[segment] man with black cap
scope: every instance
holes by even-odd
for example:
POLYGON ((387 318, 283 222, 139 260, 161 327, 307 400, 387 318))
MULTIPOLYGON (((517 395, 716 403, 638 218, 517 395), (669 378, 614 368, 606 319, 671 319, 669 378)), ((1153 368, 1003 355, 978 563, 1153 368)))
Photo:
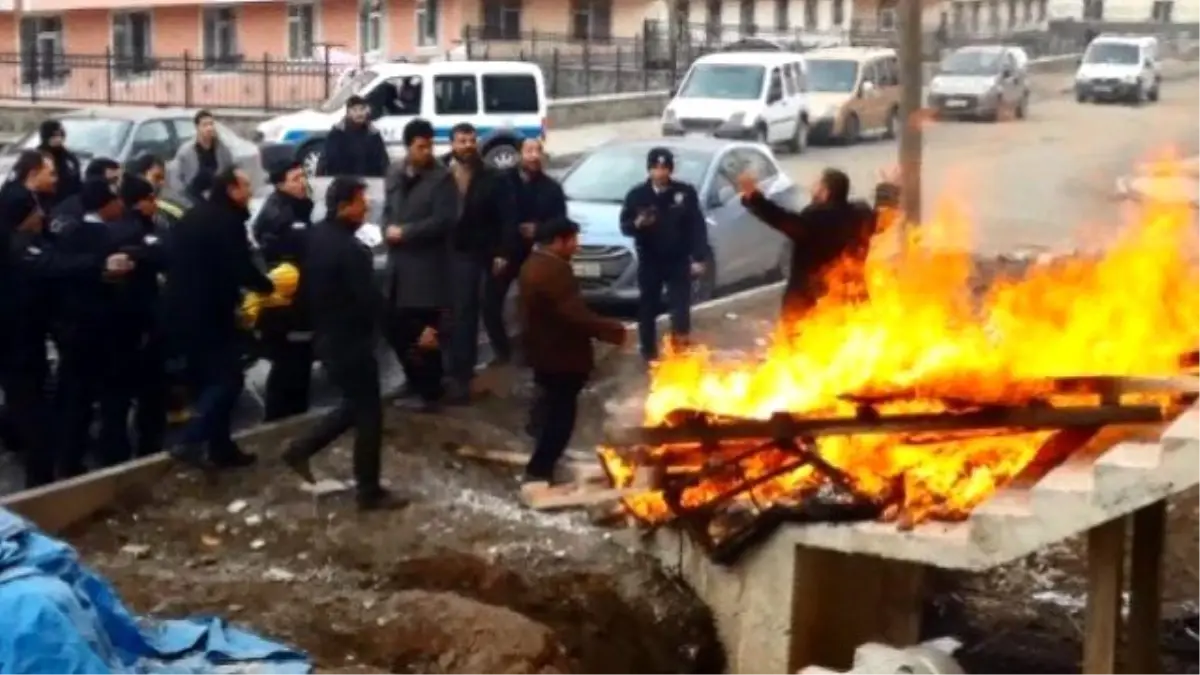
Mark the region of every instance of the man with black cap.
POLYGON ((232 439, 232 416, 243 387, 241 334, 236 317, 243 289, 269 293, 275 290, 272 282, 254 262, 246 226, 251 189, 249 179, 240 169, 229 169, 217 175, 209 198, 190 209, 167 237, 166 254, 167 280, 162 290, 165 330, 169 332, 170 356, 184 359, 185 378, 196 397, 194 414, 181 433, 180 444, 173 452, 180 461, 203 466, 206 452, 208 464, 216 468, 245 466, 254 462, 255 456, 242 452, 232 439))
POLYGON ((35 487, 55 480, 56 444, 52 439, 46 383, 49 372, 46 345, 53 318, 47 296, 64 280, 86 284, 104 277, 121 277, 134 267, 129 255, 89 252, 68 255, 43 235, 45 216, 32 192, 25 189, 11 189, 0 192, 0 232, 5 240, 0 271, 0 355, 0 372, 10 414, 17 425, 24 459, 26 487, 35 487))
POLYGON ((601 340, 616 345, 624 344, 627 332, 620 321, 598 315, 587 307, 569 261, 578 248, 579 225, 565 217, 557 217, 539 224, 536 234, 537 244, 521 269, 519 277, 519 307, 527 356, 538 391, 531 416, 535 439, 534 450, 525 471, 525 482, 552 482, 555 465, 566 449, 574 429, 578 398, 594 367, 592 340, 601 340))
MULTIPOLYGON (((271 366, 266 382, 265 403, 265 420, 270 421, 303 413, 308 410, 312 362, 312 334, 303 289, 299 289, 292 305, 264 310, 257 325, 265 352, 271 366)), ((303 264, 311 225, 313 207, 303 166, 294 160, 272 168, 269 177, 275 188, 263 204, 253 224, 254 237, 268 269, 287 263, 295 266, 300 273, 300 284, 305 282, 303 264)))
POLYGON ((41 207, 48 213, 52 212, 54 207, 72 195, 78 194, 81 189, 81 165, 78 157, 66 147, 66 132, 61 122, 52 118, 42 122, 39 128, 40 144, 37 149, 47 154, 53 161, 58 177, 58 183, 53 193, 39 200, 41 207))
POLYGON ((664 289, 671 323, 671 340, 677 344, 685 343, 690 332, 691 278, 704 274, 711 258, 705 221, 694 186, 672 179, 675 158, 668 148, 657 147, 650 150, 647 157, 648 179, 630 190, 625 199, 619 218, 622 233, 634 239, 638 257, 637 278, 639 293, 638 320, 640 351, 647 362, 658 358, 658 343, 656 320, 661 308, 664 289))
MULTIPOLYGON (((100 402, 111 357, 109 339, 123 327, 114 322, 114 289, 111 281, 97 277, 73 281, 59 299, 56 341, 59 352, 57 379, 59 399, 58 456, 60 478, 83 474, 95 407, 100 402)), ((83 217, 65 222, 57 234, 59 250, 67 255, 92 255, 99 258, 114 252, 114 228, 124 215, 122 203, 109 184, 102 181, 86 181, 80 194, 83 217)), ((99 458, 102 465, 108 466, 128 458, 127 453, 111 456, 112 448, 102 446, 99 458)), ((106 439, 112 435, 111 420, 102 420, 101 436, 106 439), (110 428, 105 429, 103 422, 108 422, 110 428)))
POLYGON ((344 118, 333 126, 326 138, 315 172, 316 176, 338 176, 385 177, 391 162, 382 133, 369 121, 370 106, 362 96, 354 95, 347 101, 347 112, 344 118))
MULTIPOLYGON (((53 235, 58 233, 66 224, 81 219, 85 213, 81 194, 74 194, 59 202, 50 215, 49 233, 53 235)), ((91 182, 107 182, 115 193, 120 183, 121 175, 120 165, 113 160, 106 158, 97 158, 89 162, 83 176, 84 183, 91 182)))
POLYGON ((307 483, 316 483, 309 460, 351 428, 355 430, 353 465, 359 509, 371 510, 405 503, 383 488, 380 479, 382 432, 383 423, 379 371, 375 348, 379 335, 383 300, 374 277, 371 251, 355 235, 367 216, 366 187, 359 179, 340 177, 333 180, 326 195, 328 217, 312 229, 304 269, 315 337, 315 351, 342 398, 338 406, 319 420, 306 435, 293 441, 284 452, 283 461, 307 483))
POLYGON ((386 201, 384 210, 385 238, 388 249, 385 290, 387 324, 386 336, 403 368, 407 384, 419 398, 419 410, 433 410, 442 399, 443 358, 438 337, 443 314, 449 299, 447 262, 450 232, 455 218, 455 194, 446 169, 433 156, 433 127, 428 121, 419 118, 408 122, 403 133, 407 150, 404 161, 394 167, 386 182, 386 201))

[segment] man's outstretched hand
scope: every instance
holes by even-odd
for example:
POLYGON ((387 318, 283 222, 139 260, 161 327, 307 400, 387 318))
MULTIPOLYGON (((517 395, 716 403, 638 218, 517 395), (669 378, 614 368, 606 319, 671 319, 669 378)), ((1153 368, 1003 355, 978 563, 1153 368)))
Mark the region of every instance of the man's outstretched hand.
POLYGON ((751 171, 746 171, 737 176, 736 183, 740 197, 746 197, 758 191, 758 179, 751 171))

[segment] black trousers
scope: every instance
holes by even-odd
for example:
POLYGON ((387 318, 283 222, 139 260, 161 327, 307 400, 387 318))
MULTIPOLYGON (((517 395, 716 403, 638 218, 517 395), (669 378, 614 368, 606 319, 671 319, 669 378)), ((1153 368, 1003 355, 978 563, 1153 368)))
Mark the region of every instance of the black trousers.
POLYGON ((106 370, 100 393, 100 430, 98 442, 98 458, 103 465, 108 466, 162 451, 166 428, 168 386, 165 365, 165 354, 161 337, 154 333, 135 333, 124 336, 113 335, 106 353, 106 370), (129 435, 129 420, 131 407, 134 412, 135 442, 131 442, 129 435))
POLYGON ((25 475, 25 488, 31 488, 53 483, 56 475, 55 439, 50 437, 51 404, 46 390, 48 373, 44 360, 40 368, 35 364, 27 364, 23 367, 5 368, 2 374, 7 414, 12 424, 12 430, 19 447, 25 475))
POLYGON ((329 349, 327 356, 322 358, 322 363, 331 382, 341 394, 341 400, 334 409, 320 418, 307 434, 296 441, 293 451, 302 458, 311 458, 334 442, 339 436, 352 429, 355 433, 353 456, 353 470, 360 498, 373 496, 381 491, 380 480, 383 419, 378 363, 374 352, 368 349, 356 349, 340 353, 335 349, 329 349))
POLYGON ((662 307, 662 300, 665 287, 666 307, 670 319, 672 336, 685 337, 690 333, 691 289, 690 262, 686 259, 671 261, 661 261, 647 258, 639 261, 637 280, 639 291, 638 316, 638 330, 641 355, 648 360, 658 359, 658 339, 656 321, 662 307))
POLYGON ((313 356, 311 333, 294 331, 267 334, 263 336, 262 345, 265 358, 271 363, 265 386, 265 410, 264 421, 272 421, 306 413, 310 406, 310 397, 313 356))
POLYGON ((520 265, 524 260, 517 260, 511 262, 500 275, 488 273, 484 280, 481 309, 482 321, 490 344, 496 357, 503 360, 511 359, 512 353, 511 340, 505 320, 504 312, 509 292, 519 273, 520 265))
POLYGON ((575 427, 578 405, 578 398, 587 380, 587 375, 542 372, 534 371, 534 380, 538 389, 531 414, 530 426, 534 434, 534 449, 525 471, 527 478, 550 481, 553 477, 555 466, 566 450, 575 427))
POLYGON ((490 259, 486 264, 477 254, 452 252, 449 258, 449 274, 451 299, 445 334, 448 336, 443 345, 446 351, 448 375, 453 382, 462 387, 469 385, 474 376, 478 358, 480 311, 482 296, 482 285, 485 274, 490 274, 490 259))
POLYGON ((419 337, 428 327, 438 331, 439 345, 444 336, 442 329, 442 311, 434 308, 394 308, 389 310, 386 336, 403 370, 407 383, 418 396, 428 402, 439 401, 442 396, 442 383, 444 371, 443 353, 440 347, 426 348, 418 346, 419 337))
MULTIPOLYGON (((56 341, 59 358, 57 373, 56 410, 56 453, 58 478, 67 478, 80 475, 86 471, 86 461, 93 448, 91 430, 107 377, 114 369, 109 364, 114 355, 109 353, 110 339, 99 327, 72 327, 64 331, 56 341)), ((108 464, 111 458, 97 457, 100 464, 108 464)))

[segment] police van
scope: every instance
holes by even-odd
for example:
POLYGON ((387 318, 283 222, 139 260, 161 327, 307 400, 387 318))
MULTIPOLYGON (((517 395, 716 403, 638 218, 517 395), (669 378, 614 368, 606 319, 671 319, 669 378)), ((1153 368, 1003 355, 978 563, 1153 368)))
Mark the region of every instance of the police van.
POLYGON ((518 163, 520 142, 526 138, 545 138, 547 106, 543 74, 537 64, 508 61, 446 61, 429 63, 381 63, 364 69, 345 81, 331 97, 318 107, 272 118, 258 126, 258 140, 263 143, 281 143, 296 147, 296 156, 313 174, 330 128, 344 117, 347 99, 356 94, 368 100, 372 122, 384 137, 393 161, 404 155, 402 135, 405 124, 418 116, 429 120, 435 129, 435 152, 448 152, 451 128, 465 121, 475 126, 479 135, 480 151, 487 162, 504 169, 518 163))

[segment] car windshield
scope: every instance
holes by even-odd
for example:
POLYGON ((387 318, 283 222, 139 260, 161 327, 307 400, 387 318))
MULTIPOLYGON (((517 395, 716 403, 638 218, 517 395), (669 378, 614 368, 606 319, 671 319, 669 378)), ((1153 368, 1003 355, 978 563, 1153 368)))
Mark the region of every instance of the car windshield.
POLYGON ((696 64, 691 71, 677 94, 678 98, 707 98, 731 100, 757 100, 762 94, 765 67, 756 65, 696 64))
POLYGON ((941 63, 940 72, 949 75, 994 75, 1000 71, 1002 63, 1001 51, 974 50, 962 50, 954 52, 941 63))
MULTIPOLYGON (((621 203, 630 189, 635 185, 647 180, 646 148, 640 145, 603 148, 589 154, 567 174, 562 185, 565 195, 569 200, 598 202, 621 203)), ((669 147, 675 158, 674 176, 676 180, 688 183, 699 188, 712 158, 712 152, 676 147, 669 147)))
POLYGON ((1098 42, 1093 44, 1088 48, 1084 59, 1085 63, 1125 65, 1138 64, 1140 51, 1136 45, 1111 42, 1098 42))
POLYGON ((808 73, 807 77, 809 90, 815 92, 831 92, 844 93, 854 91, 857 82, 858 62, 850 60, 810 59, 808 63, 808 73))
POLYGON ((352 95, 363 93, 364 88, 379 76, 374 70, 367 69, 356 73, 348 79, 323 103, 318 108, 319 112, 332 113, 341 110, 352 95))
MULTIPOLYGON (((120 154, 133 125, 132 121, 115 119, 65 117, 58 120, 64 128, 67 148, 83 159, 105 157, 120 160, 120 154)), ((40 143, 40 135, 36 132, 32 132, 17 146, 21 149, 35 149, 40 143)))

